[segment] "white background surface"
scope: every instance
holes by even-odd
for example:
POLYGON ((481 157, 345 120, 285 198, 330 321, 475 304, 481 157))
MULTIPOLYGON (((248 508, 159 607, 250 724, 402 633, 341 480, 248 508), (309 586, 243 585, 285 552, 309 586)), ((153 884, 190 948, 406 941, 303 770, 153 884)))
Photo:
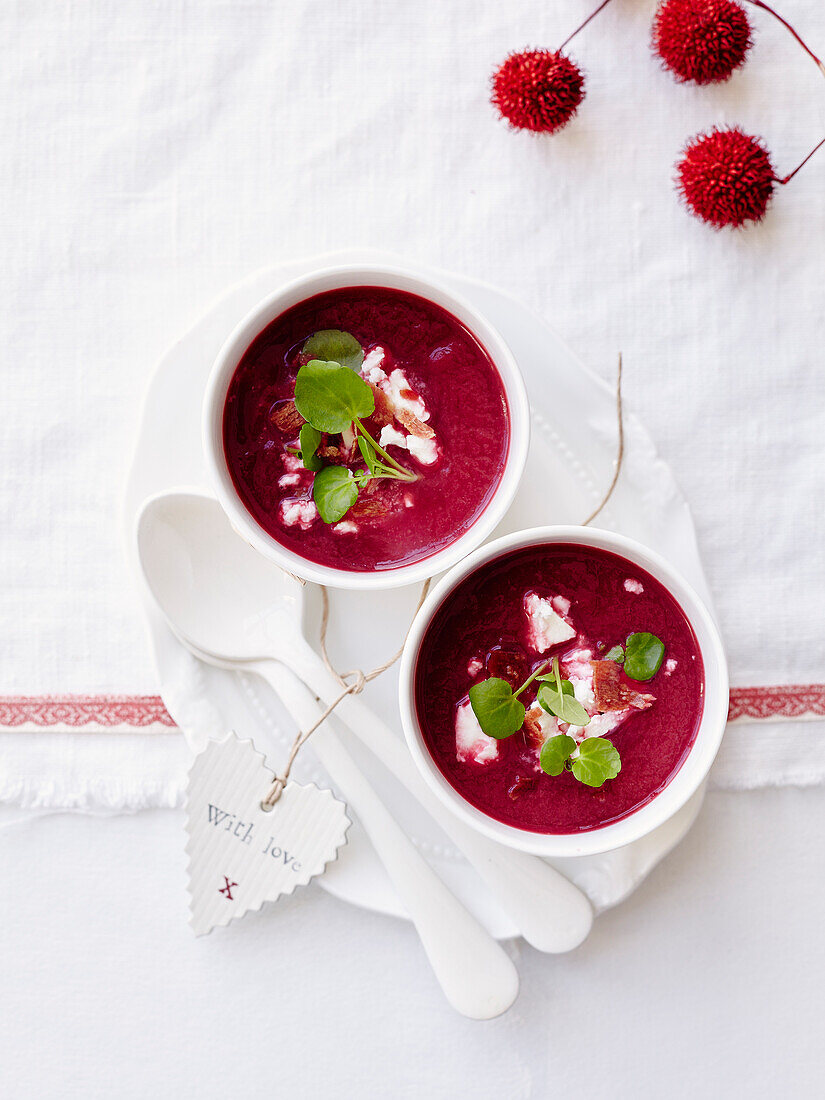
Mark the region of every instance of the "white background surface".
MULTIPOLYGON (((122 565, 116 511, 142 391, 155 360, 225 286, 281 258, 349 246, 375 246, 492 281, 540 310, 593 369, 611 378, 619 346, 625 354, 627 392, 690 498, 737 685, 825 680, 822 317, 825 159, 813 160, 777 198, 765 224, 741 234, 715 234, 679 209, 669 181, 683 141, 711 123, 737 122, 766 137, 781 175, 791 170, 825 132, 825 84, 813 65, 769 17, 753 12, 759 40, 747 68, 723 88, 680 88, 650 60, 647 43, 653 0, 615 0, 571 49, 588 73, 589 94, 575 123, 548 142, 506 132, 487 106, 487 74, 511 47, 557 44, 591 8, 579 0, 382 3, 96 0, 6 2, 0 9, 5 58, 0 74, 3 414, 0 453, 3 692, 152 691, 155 685, 139 615, 122 565)), ((698 828, 628 904, 601 919, 588 945, 557 961, 521 952, 524 993, 514 1013, 495 1024, 473 1025, 447 1016, 406 926, 349 910, 316 891, 196 944, 184 923, 180 823, 172 812, 106 819, 46 818, 0 833, 4 881, 0 979, 8 1012, 0 1042, 5 1087, 13 1096, 248 1095, 266 1088, 289 1095, 659 1096, 817 1094, 821 1078, 823 940, 814 913, 823 906, 822 789, 712 795, 698 828)), ((825 53, 825 11, 816 0, 782 0, 782 12, 825 53)))

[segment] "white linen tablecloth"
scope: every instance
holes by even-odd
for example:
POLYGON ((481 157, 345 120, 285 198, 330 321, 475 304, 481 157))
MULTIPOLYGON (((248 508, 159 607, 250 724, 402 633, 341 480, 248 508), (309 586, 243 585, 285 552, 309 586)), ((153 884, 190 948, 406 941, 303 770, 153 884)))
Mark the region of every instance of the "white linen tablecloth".
MULTIPOLYGON (((147 376, 163 352, 225 286, 283 257, 371 246, 494 282, 539 310, 592 368, 612 379, 618 349, 624 352, 626 393, 688 495, 730 658, 732 683, 739 686, 825 683, 825 427, 822 349, 825 150, 779 193, 765 223, 741 233, 714 233, 680 209, 670 181, 683 142, 711 124, 737 123, 766 138, 780 175, 791 171, 825 133, 825 81, 772 18, 749 8, 758 38, 747 67, 724 87, 683 88, 656 67, 647 46, 654 0, 615 0, 570 48, 587 73, 588 93, 577 120, 550 140, 509 133, 488 107, 488 73, 513 47, 558 44, 592 8, 581 0, 472 0, 296 0, 291 4, 253 0, 10 0, 0 7, 5 62, 0 69, 3 417, 0 445, 2 696, 154 694, 156 683, 120 541, 119 500, 147 376)), ((0 1038, 5 1094, 16 1097, 249 1095, 264 1088, 294 1096, 541 1096, 563 1091, 571 1097, 817 1096, 824 1066, 821 1048, 823 943, 811 914, 823 905, 823 789, 713 794, 692 835, 627 905, 603 918, 584 949, 560 960, 522 950, 523 999, 506 1019, 479 1027, 451 1017, 438 1000, 408 927, 343 907, 316 890, 195 945, 185 925, 179 815, 168 811, 102 820, 4 810, 0 843, 5 881, 0 986, 10 1010, 0 1038)), ((7 784, 21 738, 32 737, 33 769, 70 803, 92 775, 118 806, 130 802, 99 758, 58 734, 18 733, 6 744, 7 784)), ((765 761, 765 783, 795 755, 796 783, 823 778, 804 750, 825 735, 823 717, 777 725, 776 764, 765 761)), ((825 8, 815 0, 781 0, 780 8, 819 53, 825 53, 825 8)), ((128 758, 163 805, 175 802, 166 769, 142 740, 128 758)))

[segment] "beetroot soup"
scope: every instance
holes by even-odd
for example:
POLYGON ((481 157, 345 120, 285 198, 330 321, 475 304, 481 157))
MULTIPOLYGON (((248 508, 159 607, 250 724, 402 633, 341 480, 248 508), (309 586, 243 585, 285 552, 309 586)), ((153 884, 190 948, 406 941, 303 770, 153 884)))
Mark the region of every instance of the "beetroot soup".
POLYGON ((409 564, 436 553, 459 538, 485 509, 502 477, 509 444, 509 414, 503 386, 494 364, 475 338, 455 317, 426 299, 393 289, 364 286, 324 292, 291 308, 270 324, 245 351, 229 386, 223 417, 223 444, 228 468, 240 498, 261 527, 286 548, 318 564, 350 571, 374 571, 409 564))
POLYGON ((572 833, 591 830, 627 816, 654 798, 676 774, 696 736, 703 708, 704 672, 697 640, 681 608, 661 584, 641 568, 609 552, 578 545, 552 544, 516 550, 480 567, 445 599, 424 635, 415 670, 415 708, 425 741, 442 774, 465 799, 491 817, 514 827, 540 833, 572 833))

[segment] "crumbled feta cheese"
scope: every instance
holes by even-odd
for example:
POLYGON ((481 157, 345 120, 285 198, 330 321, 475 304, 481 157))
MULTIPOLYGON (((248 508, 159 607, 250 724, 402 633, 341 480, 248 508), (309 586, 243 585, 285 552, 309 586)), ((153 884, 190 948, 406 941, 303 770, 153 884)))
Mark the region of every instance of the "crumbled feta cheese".
POLYGON ((579 742, 587 738, 607 736, 621 724, 630 712, 626 711, 610 711, 612 712, 599 713, 592 716, 590 721, 585 727, 569 726, 566 731, 567 735, 579 742))
POLYGON ((407 440, 408 449, 411 455, 424 465, 432 465, 438 460, 438 448, 435 438, 423 438, 411 434, 407 440))
POLYGON ((414 506, 414 501, 411 495, 408 493, 404 495, 403 500, 404 505, 406 508, 410 508, 414 506))
POLYGON ((585 646, 571 650, 560 658, 560 667, 564 677, 570 681, 573 686, 575 697, 590 714, 594 713, 596 708, 593 686, 593 668, 591 662, 593 658, 593 651, 585 646))
POLYGON ((389 391, 387 395, 395 411, 405 410, 411 413, 424 423, 429 419, 430 415, 422 398, 412 388, 404 372, 397 368, 389 374, 389 391))
POLYGON ((536 708, 539 712, 535 717, 541 732, 542 742, 549 737, 559 734, 559 723, 557 718, 543 710, 540 706, 536 708))
POLYGON ((670 676, 676 669, 678 664, 677 660, 670 658, 665 663, 665 675, 670 676))
POLYGON ((279 487, 284 488, 296 485, 301 482, 301 474, 297 472, 293 473, 289 473, 281 476, 278 481, 279 487))
POLYGON ((299 526, 301 530, 308 530, 317 517, 317 510, 314 501, 294 498, 287 498, 281 502, 279 511, 281 522, 286 526, 299 526))
POLYGON ((484 667, 483 661, 478 658, 473 658, 468 663, 467 670, 469 677, 475 677, 484 667))
POLYGON ((461 763, 469 762, 484 764, 496 759, 498 755, 498 741, 494 738, 489 737, 483 733, 468 699, 457 706, 455 719, 456 751, 457 760, 461 763))
POLYGON ((644 591, 644 587, 640 581, 632 578, 626 578, 624 582, 623 586, 626 591, 633 594, 642 594, 644 591))
POLYGON ((559 595, 552 598, 551 602, 554 609, 559 615, 564 616, 568 615, 571 607, 571 601, 568 599, 559 595))
POLYGON ((430 415, 423 400, 418 393, 414 391, 404 371, 399 368, 394 369, 388 376, 381 365, 384 361, 385 355, 383 348, 375 348, 366 355, 362 364, 360 374, 365 381, 382 391, 386 396, 394 412, 407 411, 423 422, 429 421, 430 415))
POLYGON ((399 431, 392 425, 385 425, 381 430, 378 442, 381 447, 396 446, 402 449, 407 449, 407 438, 405 434, 399 431))
POLYGON ((393 425, 386 425, 382 428, 379 438, 379 444, 383 447, 394 446, 408 450, 411 455, 424 465, 431 465, 437 461, 438 455, 438 448, 435 438, 423 438, 397 430, 393 425))
POLYGON ((385 359, 385 352, 382 346, 376 346, 369 351, 365 356, 361 366, 361 376, 367 381, 375 385, 387 378, 386 374, 381 367, 385 359))
POLYGON ((293 472, 303 470, 303 462, 301 456, 293 454, 288 452, 284 452, 283 457, 283 464, 286 471, 293 472))
POLYGON ((576 632, 566 619, 554 609, 551 600, 542 599, 534 592, 528 592, 523 598, 523 606, 528 622, 528 643, 537 653, 543 653, 553 646, 575 637, 576 632))
POLYGON ((351 521, 344 520, 334 525, 332 529, 338 533, 356 533, 358 529, 357 525, 351 521))

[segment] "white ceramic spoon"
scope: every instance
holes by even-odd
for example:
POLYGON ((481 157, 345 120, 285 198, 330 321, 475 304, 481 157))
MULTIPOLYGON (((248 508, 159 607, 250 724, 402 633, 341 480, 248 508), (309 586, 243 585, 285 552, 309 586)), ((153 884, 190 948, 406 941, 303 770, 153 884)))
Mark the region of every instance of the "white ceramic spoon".
MULTIPOLYGON (((302 635, 301 620, 303 588, 241 540, 214 499, 201 493, 165 493, 146 502, 138 520, 138 549, 145 578, 159 606, 179 637, 207 657, 243 664, 273 658, 284 663, 327 704, 340 695, 340 685, 302 635)), ((556 870, 537 857, 506 848, 481 836, 450 814, 422 779, 403 745, 390 729, 355 696, 343 699, 335 712, 436 820, 491 889, 527 941, 546 953, 568 951, 582 942, 592 926, 592 909, 585 895, 556 870)))
MULTIPOLYGON (((404 833, 331 729, 326 724, 313 733, 312 744, 315 754, 356 814, 384 866, 417 931, 437 979, 449 1003, 462 1014, 473 1019, 491 1019, 506 1011, 517 998, 519 983, 517 970, 509 956, 448 889, 404 833)), ((273 660, 230 662, 203 652, 178 634, 197 656, 218 666, 254 672, 262 676, 283 699, 302 728, 310 726, 322 712, 311 692, 285 665, 273 660)), ((152 569, 143 568, 148 581, 152 569)))

